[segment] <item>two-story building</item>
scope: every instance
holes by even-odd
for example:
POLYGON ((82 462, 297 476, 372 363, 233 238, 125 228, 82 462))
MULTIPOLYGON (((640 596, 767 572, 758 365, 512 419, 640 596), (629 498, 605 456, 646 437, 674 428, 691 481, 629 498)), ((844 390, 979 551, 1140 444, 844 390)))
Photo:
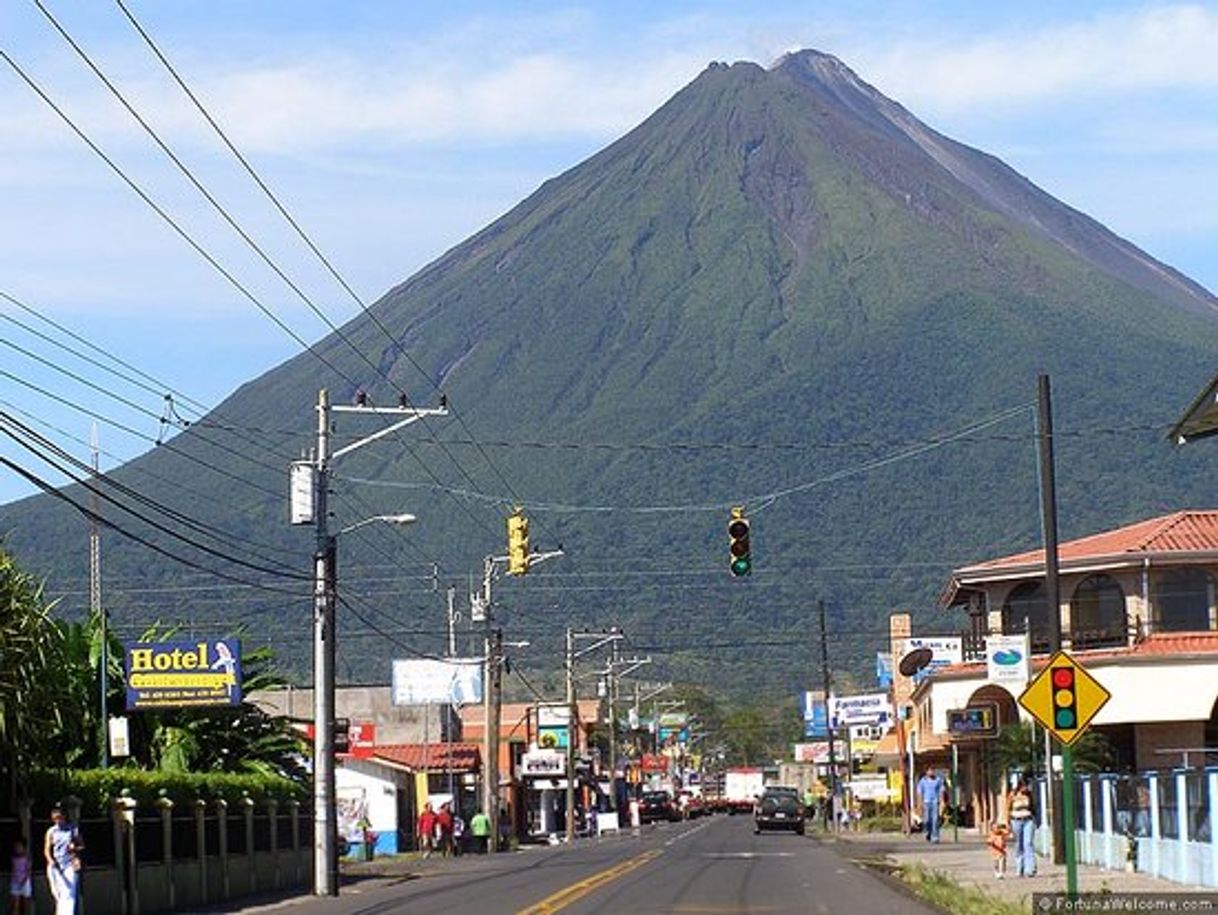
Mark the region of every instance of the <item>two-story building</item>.
POLYGON ((1200 765, 1218 758, 1218 511, 1181 511, 1059 544, 1059 606, 1051 609, 1046 596, 1044 550, 1032 550, 955 569, 941 596, 944 607, 961 610, 966 619, 964 663, 941 668, 912 690, 908 734, 918 763, 948 764, 954 742, 960 763, 960 787, 979 824, 992 816, 1001 785, 988 762, 985 740, 952 738, 948 730, 948 711, 993 702, 1001 725, 1030 718, 1015 702, 1020 690, 988 681, 983 641, 988 634, 1028 634, 1033 677, 1048 659, 1052 612, 1061 620, 1062 645, 1113 694, 1091 725, 1110 741, 1116 768, 1131 771, 1200 765))

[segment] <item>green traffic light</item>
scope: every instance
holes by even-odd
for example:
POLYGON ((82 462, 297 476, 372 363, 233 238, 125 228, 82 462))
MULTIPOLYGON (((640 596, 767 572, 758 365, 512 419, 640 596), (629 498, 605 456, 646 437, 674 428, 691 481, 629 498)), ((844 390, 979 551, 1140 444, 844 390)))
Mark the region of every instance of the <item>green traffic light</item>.
POLYGON ((730 567, 733 575, 737 577, 750 574, 751 570, 751 560, 747 555, 733 560, 730 567))

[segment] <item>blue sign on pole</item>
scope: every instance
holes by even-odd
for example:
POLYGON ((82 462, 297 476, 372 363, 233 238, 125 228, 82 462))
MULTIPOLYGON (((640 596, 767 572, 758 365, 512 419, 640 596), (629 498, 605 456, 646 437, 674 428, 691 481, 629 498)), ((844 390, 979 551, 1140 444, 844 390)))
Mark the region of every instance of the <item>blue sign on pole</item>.
POLYGON ((829 735, 828 709, 825 700, 816 696, 810 692, 803 692, 801 699, 801 707, 805 724, 804 734, 806 738, 821 739, 827 739, 829 735))
POLYGON ((133 643, 125 644, 125 666, 127 678, 126 706, 128 710, 197 706, 236 706, 242 703, 240 648, 239 639, 133 643))
POLYGON ((893 667, 891 654, 881 652, 877 652, 876 657, 876 683, 877 687, 884 689, 892 687, 893 682, 893 667))

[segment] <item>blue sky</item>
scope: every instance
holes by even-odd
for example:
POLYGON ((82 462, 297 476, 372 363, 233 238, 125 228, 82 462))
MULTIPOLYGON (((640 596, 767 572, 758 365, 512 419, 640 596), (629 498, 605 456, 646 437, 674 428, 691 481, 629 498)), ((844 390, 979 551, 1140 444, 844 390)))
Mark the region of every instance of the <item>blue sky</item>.
MULTIPOLYGON (((771 63, 785 51, 808 47, 836 54, 865 79, 947 135, 995 154, 1045 189, 1212 289, 1218 284, 1218 8, 1177 3, 610 3, 207 2, 129 0, 133 12, 365 300, 373 300, 534 190, 638 123, 714 60, 771 63)), ((240 298, 121 184, 4 64, 0 66, 0 289, 208 405, 298 351, 297 344, 240 298)), ((305 339, 318 339, 326 330, 218 221, 73 54, 32 2, 16 0, 0 7, 0 45, 116 160, 305 339)), ((241 175, 112 3, 46 0, 46 5, 218 196, 337 322, 356 308, 322 273, 241 175)), ((28 385, 96 410, 154 437, 157 423, 4 346, 0 367, 27 384, 0 377, 0 405, 87 440, 90 421, 28 385)), ((2 320, 0 337, 117 389, 117 384, 2 320)), ((103 467, 146 450, 148 441, 102 426, 103 467)), ((27 485, 0 469, 0 503, 29 493, 27 485)), ((123 394, 159 414, 159 397, 125 388, 123 394)), ((37 322, 2 301, 0 315, 37 322)), ((57 432, 53 436, 82 457, 82 445, 57 432)), ((25 455, 0 442, 0 453, 25 462, 25 455)))

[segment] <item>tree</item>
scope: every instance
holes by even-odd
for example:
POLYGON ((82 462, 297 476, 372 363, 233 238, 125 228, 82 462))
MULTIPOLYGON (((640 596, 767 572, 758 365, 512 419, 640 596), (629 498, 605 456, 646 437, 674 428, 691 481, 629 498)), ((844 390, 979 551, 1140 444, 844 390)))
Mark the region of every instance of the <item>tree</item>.
MULTIPOLYGON (((1040 775, 1044 773, 1044 730, 1033 722, 1020 722, 1003 727, 991 745, 990 760, 997 775, 1016 771, 1040 775)), ((1107 738, 1093 730, 1088 730, 1073 745, 1074 767, 1077 772, 1098 772, 1110 767, 1112 760, 1112 748, 1107 738)))
POLYGON ((4 551, 0 549, 0 775, 7 790, 8 806, 11 810, 28 785, 30 773, 51 758, 52 737, 62 726, 64 710, 71 707, 65 700, 67 688, 59 668, 61 645, 60 633, 49 617, 51 606, 44 600, 42 584, 19 568, 4 551))

